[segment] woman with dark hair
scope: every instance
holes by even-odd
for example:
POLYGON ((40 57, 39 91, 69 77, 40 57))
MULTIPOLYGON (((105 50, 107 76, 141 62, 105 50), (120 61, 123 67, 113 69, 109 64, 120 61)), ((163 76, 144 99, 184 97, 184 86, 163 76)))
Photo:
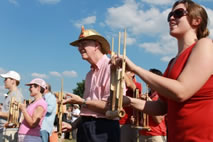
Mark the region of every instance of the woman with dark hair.
MULTIPOLYGON (((124 101, 131 106, 151 115, 163 115, 167 113, 168 119, 168 142, 213 142, 213 73, 213 43, 211 39, 207 37, 209 33, 207 26, 208 17, 204 8, 190 0, 181 0, 176 2, 168 16, 168 20, 170 29, 170 35, 177 39, 178 47, 178 52, 175 58, 171 60, 163 76, 159 76, 136 65, 127 58, 126 61, 127 69, 135 73, 149 85, 152 89, 156 90, 161 97, 158 101, 149 102, 128 97, 124 97, 124 101)), ((122 57, 116 57, 118 66, 120 65, 122 57)))
POLYGON ((30 87, 29 89, 31 97, 35 98, 34 99, 32 103, 26 108, 26 106, 25 104, 21 104, 20 107, 20 109, 23 115, 24 119, 21 124, 19 130, 18 134, 19 140, 17 141, 22 142, 42 142, 42 140, 40 136, 40 133, 41 125, 47 110, 47 104, 43 98, 42 95, 43 94, 46 87, 46 82, 43 80, 39 78, 35 78, 37 79, 33 79, 30 83, 26 84, 26 85, 30 87))

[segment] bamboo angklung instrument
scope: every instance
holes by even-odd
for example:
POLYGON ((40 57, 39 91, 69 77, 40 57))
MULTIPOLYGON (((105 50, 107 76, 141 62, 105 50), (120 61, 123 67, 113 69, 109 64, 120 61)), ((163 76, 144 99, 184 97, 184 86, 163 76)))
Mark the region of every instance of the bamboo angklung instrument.
MULTIPOLYGON (((142 127, 144 126, 140 125, 141 120, 143 117, 142 116, 142 112, 138 110, 133 108, 133 113, 134 121, 131 127, 133 128, 142 129, 144 128, 142 127)), ((134 93, 133 96, 135 98, 140 99, 140 95, 139 90, 137 87, 133 92, 134 93)))
MULTIPOLYGON (((145 113, 143 113, 143 125, 142 123, 143 129, 144 129, 148 131, 150 131, 149 122, 149 115, 145 113)), ((146 85, 146 93, 143 95, 145 95, 143 99, 146 99, 144 100, 148 101, 148 85, 146 85)))
POLYGON ((19 103, 15 101, 15 99, 16 98, 12 97, 10 102, 9 113, 8 120, 5 126, 6 127, 14 128, 19 127, 19 117, 20 113, 19 108, 19 103))
MULTIPOLYGON (((111 109, 106 112, 106 116, 111 119, 118 117, 122 118, 125 114, 125 112, 123 109, 123 96, 125 85, 125 79, 124 79, 126 63, 125 59, 126 57, 126 31, 125 29, 124 36, 124 41, 123 52, 122 67, 121 69, 115 68, 111 68, 110 87, 110 101, 111 109)), ((114 40, 112 37, 112 42, 111 57, 111 61, 114 62, 112 57, 115 55, 114 48, 114 40)), ((120 55, 120 33, 119 31, 118 48, 118 55, 120 55)))
POLYGON ((62 134, 62 116, 64 112, 62 111, 64 111, 63 108, 63 92, 64 94, 63 89, 63 78, 61 81, 61 90, 62 91, 58 92, 58 106, 57 111, 58 109, 57 113, 58 121, 58 138, 61 138, 62 134))

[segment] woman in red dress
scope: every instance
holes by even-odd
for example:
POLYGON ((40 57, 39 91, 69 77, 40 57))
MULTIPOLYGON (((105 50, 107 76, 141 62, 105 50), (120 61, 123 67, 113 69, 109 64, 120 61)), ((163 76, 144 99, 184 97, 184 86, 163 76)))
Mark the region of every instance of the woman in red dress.
MULTIPOLYGON (((124 97, 124 102, 125 102, 135 108, 152 115, 163 115, 167 113, 168 119, 168 142, 213 142, 213 64, 213 41, 207 37, 209 34, 207 27, 208 16, 204 8, 190 0, 181 0, 176 2, 168 16, 168 20, 170 29, 170 35, 177 39, 178 47, 178 52, 175 58, 171 60, 164 74, 164 77, 156 75, 136 65, 130 60, 126 59, 128 69, 136 74, 148 84, 152 89, 156 90, 161 97, 158 101, 152 102, 147 102, 133 98, 128 97, 124 97)), ((117 63, 120 64, 121 57, 114 57, 117 59, 117 63)))

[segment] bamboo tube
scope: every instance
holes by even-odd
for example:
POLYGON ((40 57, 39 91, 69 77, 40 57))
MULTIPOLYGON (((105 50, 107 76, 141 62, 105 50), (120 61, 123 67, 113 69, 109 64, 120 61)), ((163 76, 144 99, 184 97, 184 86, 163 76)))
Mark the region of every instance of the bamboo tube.
POLYGON ((63 79, 62 77, 61 84, 61 91, 59 93, 58 100, 59 98, 58 102, 59 100, 58 111, 58 117, 59 121, 58 128, 58 137, 61 138, 62 132, 62 122, 63 108, 63 79))

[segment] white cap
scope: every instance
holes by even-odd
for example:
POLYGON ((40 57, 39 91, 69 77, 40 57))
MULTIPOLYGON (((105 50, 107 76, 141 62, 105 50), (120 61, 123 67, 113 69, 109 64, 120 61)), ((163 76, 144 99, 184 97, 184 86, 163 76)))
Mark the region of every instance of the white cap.
POLYGON ((47 85, 46 86, 46 82, 42 79, 38 78, 33 79, 30 83, 28 83, 24 85, 29 86, 33 84, 36 84, 40 86, 45 89, 47 85))
POLYGON ((76 107, 79 108, 79 105, 77 104, 74 104, 72 105, 76 107))
POLYGON ((5 93, 4 96, 7 97, 8 97, 8 94, 5 93))
POLYGON ((6 78, 10 78, 14 79, 18 81, 22 80, 21 79, 20 75, 16 72, 14 71, 10 71, 5 74, 0 74, 1 77, 6 78))

